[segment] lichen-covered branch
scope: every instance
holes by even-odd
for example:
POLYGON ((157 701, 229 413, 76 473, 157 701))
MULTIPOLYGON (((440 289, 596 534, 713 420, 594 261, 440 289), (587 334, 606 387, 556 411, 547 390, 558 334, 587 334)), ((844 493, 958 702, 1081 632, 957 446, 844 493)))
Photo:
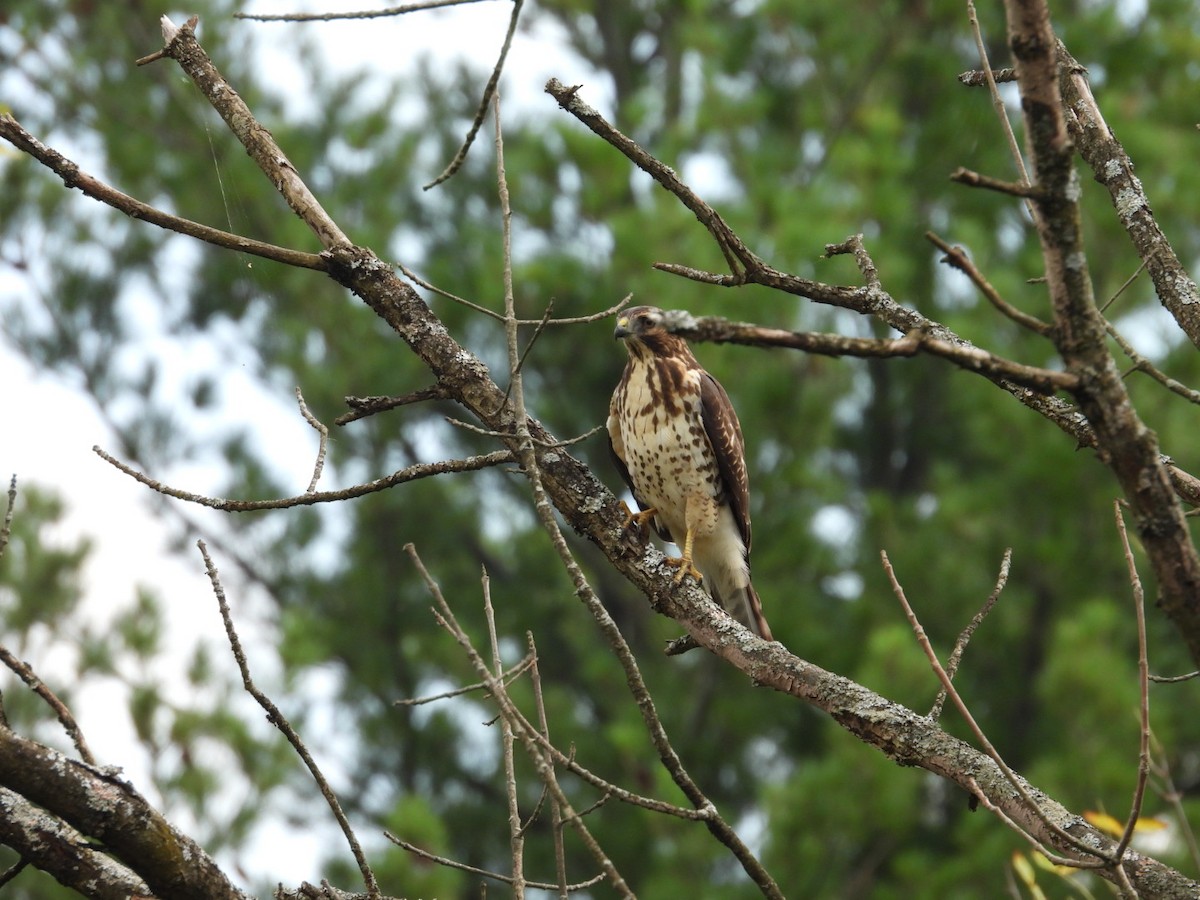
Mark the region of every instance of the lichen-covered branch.
POLYGON ((1074 396, 1095 433, 1095 446, 1119 482, 1159 584, 1160 606, 1177 627, 1194 661, 1200 662, 1200 562, 1155 435, 1138 416, 1106 341, 1105 322, 1096 305, 1084 247, 1078 199, 1080 194, 1072 143, 1060 94, 1058 45, 1044 0, 1007 0, 1009 42, 1015 61, 1037 194, 1034 199, 1039 214, 1036 222, 1054 315, 1054 340, 1067 371, 1081 379, 1074 396))
MULTIPOLYGON (((246 895, 236 888, 211 858, 193 840, 178 831, 129 784, 115 774, 71 758, 5 728, 0 728, 0 786, 12 790, 102 845, 115 858, 143 879, 154 895, 180 900, 246 900, 246 895)), ((69 868, 70 859, 50 871, 69 868)))
POLYGON ((1059 41, 1057 45, 1059 82, 1066 108, 1066 123, 1077 150, 1092 171, 1095 180, 1108 190, 1119 221, 1146 267, 1160 301, 1192 343, 1200 348, 1200 291, 1159 226, 1144 188, 1125 150, 1105 120, 1091 92, 1085 70, 1059 41))

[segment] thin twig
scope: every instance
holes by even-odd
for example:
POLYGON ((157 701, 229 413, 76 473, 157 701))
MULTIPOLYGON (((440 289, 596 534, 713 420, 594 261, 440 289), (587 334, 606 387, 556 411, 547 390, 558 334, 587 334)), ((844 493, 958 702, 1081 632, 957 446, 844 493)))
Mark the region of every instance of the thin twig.
POLYGON ((319 433, 319 446, 312 477, 305 493, 313 494, 321 476, 326 455, 328 439, 328 428, 311 413, 302 395, 301 388, 297 385, 295 392, 301 414, 311 427, 319 433))
POLYGON ((9 113, 0 114, 0 136, 59 176, 68 188, 79 188, 84 195, 107 205, 135 219, 143 220, 165 229, 190 236, 214 245, 294 266, 323 271, 329 267, 321 255, 281 247, 222 231, 160 210, 119 191, 84 171, 75 163, 52 148, 45 146, 22 127, 9 113))
POLYGON ((3 520, 0 524, 0 558, 2 558, 11 536, 11 530, 15 509, 17 494, 17 477, 15 473, 10 478, 10 482, 7 493, 7 505, 3 520))
POLYGON ((868 288, 880 289, 882 284, 875 264, 865 246, 863 233, 858 233, 837 244, 826 244, 825 249, 825 257, 830 258, 836 255, 849 254, 853 255, 857 266, 868 288))
MULTIPOLYGON (((416 698, 404 698, 393 701, 393 706, 402 707, 413 707, 452 698, 487 688, 485 682, 477 682, 472 684, 433 695, 428 695, 416 698)), ((504 683, 509 683, 531 668, 535 661, 527 656, 504 674, 504 683)))
POLYGON ((1149 675, 1149 680, 1158 683, 1178 683, 1190 680, 1195 678, 1200 677, 1200 669, 1183 675, 1173 676, 1167 676, 1149 675))
POLYGON ((518 711, 523 725, 543 748, 552 755, 557 764, 589 783, 609 797, 625 803, 659 813, 691 821, 708 821, 718 817, 717 809, 710 804, 695 808, 684 807, 634 793, 610 782, 581 765, 573 754, 566 754, 542 736, 534 726, 518 711))
POLYGON ((1144 592, 1129 540, 1120 501, 1114 501, 1114 511, 1117 528, 1121 541, 1129 574, 1138 636, 1138 648, 1140 740, 1137 778, 1129 815, 1122 835, 1113 856, 1119 863, 1131 840, 1141 811, 1150 768, 1150 738, 1147 641, 1144 608, 1144 592))
POLYGON ((67 706, 37 675, 29 664, 19 659, 4 647, 0 645, 0 660, 12 671, 39 697, 53 710, 58 720, 71 740, 83 762, 94 765, 96 761, 88 746, 81 729, 67 706))
MULTIPOLYGON (((982 606, 959 635, 947 662, 946 671, 949 678, 953 680, 967 645, 978 627, 991 612, 1007 582, 1009 576, 1012 553, 1012 547, 1005 549, 996 583, 991 593, 982 606)), ((943 686, 939 691, 929 715, 935 721, 939 718, 947 693, 943 686)))
MULTIPOLYGON (((1026 166, 1002 97, 999 92, 995 75, 990 64, 973 0, 967 0, 968 16, 981 65, 981 69, 995 113, 1001 124, 1010 153, 1020 177, 1020 182, 1026 186, 1031 184, 1026 166)), ((1034 222, 1038 221, 1039 213, 1031 197, 1025 197, 1025 208, 1034 222)))
MULTIPOLYGON (((445 416, 445 421, 454 426, 483 436, 510 440, 513 436, 510 432, 488 429, 449 416, 445 416)), ((550 442, 530 438, 530 442, 539 447, 546 449, 555 449, 579 443, 604 430, 606 426, 600 425, 592 428, 582 434, 572 438, 550 442)))
POLYGON ((554 776, 553 767, 538 749, 535 739, 528 729, 514 724, 521 720, 502 683, 495 678, 454 615, 439 586, 425 567, 414 545, 410 543, 403 548, 410 557, 436 604, 434 614, 438 623, 450 633, 463 650, 477 674, 487 685, 497 705, 514 725, 514 732, 521 741, 539 776, 548 787, 583 843, 600 867, 603 874, 620 896, 631 899, 635 896, 616 867, 581 820, 571 815, 573 808, 554 776))
MULTIPOLYGON (((501 322, 507 321, 504 315, 445 290, 430 283, 402 264, 396 263, 395 268, 406 278, 418 286, 489 317, 501 322)), ((604 310, 584 316, 553 318, 546 321, 546 326, 585 324, 600 320, 614 315, 626 306, 632 299, 632 294, 628 294, 620 301, 604 310)), ((517 324, 524 326, 537 325, 541 323, 542 319, 518 319, 517 324)))
POLYGON ((254 683, 249 670, 248 662, 235 628, 219 575, 202 539, 197 544, 203 559, 208 577, 213 589, 230 646, 241 675, 244 688, 266 713, 268 722, 281 732, 299 755, 329 806, 345 837, 363 878, 368 897, 375 900, 381 895, 376 879, 359 842, 334 792, 297 732, 271 699, 254 683))
MULTIPOLYGON (((532 631, 526 631, 528 657, 531 661, 530 677, 538 716, 538 732, 545 746, 552 746, 550 741, 548 720, 545 707, 536 646, 532 631)), ((556 802, 551 797, 551 821, 559 899, 565 900, 569 892, 567 881, 566 861, 561 810, 556 802)))
POLYGON ((980 272, 961 247, 953 246, 931 231, 927 231, 924 236, 946 255, 942 261, 964 273, 991 304, 1004 315, 1023 327, 1040 335, 1048 335, 1053 328, 1050 324, 1015 307, 1006 301, 989 281, 980 272))
POLYGON ((28 859, 22 858, 0 874, 0 889, 15 879, 29 864, 28 859))
MULTIPOLYGON (((431 853, 386 831, 384 835, 387 839, 403 849, 421 858, 440 865, 473 874, 507 884, 512 884, 512 878, 500 873, 483 869, 431 853)), ((602 871, 586 881, 568 885, 566 890, 574 892, 586 889, 602 882, 606 876, 602 871)), ((539 890, 554 891, 558 890, 558 885, 530 880, 525 886, 539 890)))
POLYGON ((1106 331, 1113 339, 1133 364, 1131 371, 1141 371, 1169 390, 1195 404, 1200 404, 1200 391, 1190 388, 1167 375, 1155 366, 1146 358, 1139 354, 1129 342, 1120 334, 1112 323, 1106 319, 1104 323, 1106 331))
POLYGON ((343 414, 334 420, 334 425, 343 426, 357 420, 402 406, 429 400, 447 399, 450 394, 440 385, 433 385, 404 395, 395 397, 381 396, 359 397, 349 396, 345 398, 346 405, 351 407, 351 411, 343 414))
POLYGON ((1038 199, 1042 197, 1042 192, 1038 187, 1024 183, 1015 183, 985 175, 963 167, 959 167, 950 174, 949 179, 953 182, 973 187, 977 187, 1021 198, 1032 199, 1038 199))
POLYGON ((611 793, 606 793, 590 805, 575 813, 573 815, 579 818, 583 818, 605 805, 615 796, 611 793))
POLYGON ((972 792, 972 796, 976 798, 983 807, 997 817, 1010 829, 1027 840, 1036 851, 1042 854, 1051 862, 1057 865, 1075 868, 1080 867, 1080 862, 1071 858, 1056 854, 1038 839, 990 800, 980 787, 973 776, 968 776, 966 780, 967 785, 972 792))
POLYGON ((1132 275, 1128 277, 1107 301, 1099 307, 1099 311, 1103 314, 1129 288, 1138 277, 1147 267, 1147 262, 1143 259, 1139 266, 1132 275))
MULTIPOLYGON (((519 376, 525 361, 538 338, 543 331, 552 313, 554 304, 553 297, 548 303, 541 319, 537 324, 533 334, 520 354, 513 371, 514 376, 519 376)), ((503 400, 507 403, 512 387, 512 380, 503 400)))
MULTIPOLYGON (((512 873, 511 883, 515 900, 524 900, 526 881, 524 873, 524 833, 520 816, 514 750, 514 738, 512 724, 507 716, 501 715, 501 747, 505 778, 512 873)), ((481 574, 481 581, 485 618, 492 655, 493 677, 502 684, 505 675, 495 623, 494 611, 491 600, 490 581, 485 568, 481 574)))
POLYGON ((1067 844, 1085 855, 1101 857, 1095 862, 1079 861, 1072 864, 1079 867, 1106 868, 1112 863, 1095 849, 1060 827, 1049 818, 992 744, 977 722, 941 664, 924 629, 909 602, 885 551, 881 551, 881 562, 894 594, 900 603, 918 641, 937 677, 985 752, 997 766, 1011 786, 1015 789, 1027 806, 1050 831, 1067 844))
POLYGON ((535 327, 534 333, 531 336, 520 356, 515 370, 519 375, 525 362, 535 343, 542 333, 550 320, 553 311, 554 301, 552 297, 546 307, 544 314, 535 327))
POLYGON ((370 19, 403 15, 408 13, 478 2, 482 0, 426 0, 422 2, 375 10, 350 11, 346 12, 264 14, 234 12, 233 17, 239 19, 267 22, 301 22, 370 19))
POLYGON ((92 451, 124 473, 161 494, 210 508, 231 512, 241 512, 282 509, 355 498, 419 479, 443 474, 468 472, 512 462, 514 457, 510 451, 502 450, 483 455, 431 463, 416 464, 374 481, 335 491, 316 491, 291 497, 265 500, 236 500, 203 496, 167 486, 145 475, 113 457, 97 446, 92 451))
POLYGON ((497 94, 498 83, 515 34, 522 6, 524 0, 513 0, 513 7, 507 31, 499 57, 485 87, 473 122, 459 150, 444 171, 431 182, 423 186, 423 190, 428 190, 446 181, 458 171, 465 160, 471 146, 486 117, 488 110, 497 94))

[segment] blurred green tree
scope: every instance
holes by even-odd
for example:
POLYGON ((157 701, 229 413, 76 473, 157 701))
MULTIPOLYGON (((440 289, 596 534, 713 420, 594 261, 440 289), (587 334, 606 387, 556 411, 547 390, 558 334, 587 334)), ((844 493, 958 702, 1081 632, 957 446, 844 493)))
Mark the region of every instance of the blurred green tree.
MULTIPOLYGON (((838 361, 786 352, 703 345, 697 354, 729 390, 748 438, 755 523, 755 580, 778 638, 796 654, 923 712, 938 688, 876 561, 884 547, 943 654, 989 593, 1006 546, 1015 560, 1006 591, 970 647, 956 683, 1008 761, 1069 808, 1125 812, 1136 765, 1136 644, 1108 472, 1035 415, 939 359, 838 361)), ((586 93, 611 96, 610 120, 676 169, 775 268, 839 284, 858 280, 850 259, 820 260, 824 245, 861 231, 891 295, 999 355, 1049 366, 1053 347, 995 314, 924 239, 929 229, 964 247, 1002 295, 1030 314, 1048 316, 1038 244, 1016 200, 949 183, 956 166, 1012 178, 1013 166, 986 95, 954 79, 978 63, 962 3, 544 1, 525 10, 524 31, 574 52, 586 93)), ((513 642, 534 631, 554 739, 617 784, 678 801, 679 794, 653 760, 637 710, 531 514, 524 479, 493 470, 418 482, 331 508, 230 516, 201 529, 272 604, 285 706, 300 730, 341 759, 341 798, 362 834, 383 829, 473 866, 503 870, 509 853, 500 755, 478 724, 492 713, 469 700, 409 709, 393 703, 471 680, 460 653, 428 616, 429 595, 400 548, 415 541, 468 630, 483 632, 479 572, 487 569, 499 631, 513 642), (322 676, 335 686, 325 709, 304 694, 322 676)), ((187 463, 220 463, 222 496, 290 495, 230 371, 235 365, 281 399, 297 384, 317 418, 331 423, 352 395, 399 395, 428 386, 428 371, 329 279, 175 237, 74 197, 27 158, 0 158, 0 260, 21 281, 3 302, 5 343, 40 367, 75 378, 113 425, 118 456, 167 481, 187 463), (162 346, 213 348, 180 379, 162 346)), ((786 697, 749 690, 737 673, 697 654, 665 659, 661 642, 679 634, 588 545, 577 542, 588 575, 637 655, 666 727, 690 771, 727 818, 742 828, 789 897, 992 897, 1021 839, 970 811, 963 793, 891 764, 786 697)), ((477 105, 485 67, 428 51, 400 76, 382 59, 331 72, 321 24, 287 25, 296 84, 264 70, 255 24, 233 20, 230 0, 197 2, 206 48, 350 237, 461 297, 500 310, 502 262, 493 155, 481 136, 459 175, 428 193, 419 189, 453 156, 477 105)), ((153 23, 168 5, 17 0, 0 13, 0 100, 42 141, 70 151, 121 190, 194 219, 296 249, 320 249, 177 71, 128 64, 160 43, 153 23)), ((505 79, 505 159, 514 205, 516 306, 520 317, 587 315, 622 298, 791 329, 882 335, 862 317, 755 287, 722 292, 652 270, 658 260, 721 271, 722 257, 690 214, 528 84, 505 79)), ((1192 199, 1198 188, 1179 113, 1198 88, 1200 48, 1192 3, 1168 0, 1143 8, 1112 2, 1055 5, 1057 23, 1150 190, 1157 219, 1185 261, 1200 251, 1192 199)), ((129 713, 168 809, 188 810, 202 844, 247 866, 246 837, 280 806, 293 827, 323 814, 283 745, 228 714, 229 666, 198 652, 188 671, 198 691, 195 709, 168 705, 149 682, 131 685, 129 713), (231 812, 210 802, 234 769, 252 790, 231 812)), ((588 821, 625 878, 643 895, 755 896, 739 867, 696 825, 604 808, 588 821)), ((561 437, 600 425, 622 362, 606 321, 541 334, 524 371, 529 412, 561 437)), ((428 401, 338 428, 324 483, 363 481, 417 462, 494 450, 492 440, 446 423, 454 405, 428 401)), ((1194 350, 1170 328, 1144 275, 1118 299, 1112 321, 1144 342, 1157 364, 1184 382, 1199 376, 1194 350)), ((1195 685, 1154 687, 1154 732, 1194 815, 1200 726, 1186 697, 1195 685)), ((1087 237, 1098 296, 1111 296, 1140 266, 1101 188, 1086 185, 1087 237)), ((406 895, 474 896, 475 880, 376 845, 377 874, 406 895)), ((1131 378, 1138 406, 1182 468, 1196 471, 1189 408, 1131 378)), ((468 308, 429 294, 439 319, 499 377, 506 367, 503 328, 468 308)), ((91 671, 118 665, 103 655, 154 655, 163 599, 142 593, 123 620, 123 645, 91 650, 91 671)), ((1169 622, 1149 615, 1153 670, 1184 671, 1189 657, 1169 622)), ((555 867, 545 817, 531 831, 527 868, 541 877, 555 867)), ((615 488, 602 437, 571 448, 615 488)), ((992 59, 1004 60, 1002 10, 981 10, 992 59)), ((5 635, 22 634, 31 594, 3 608, 5 635)), ((339 885, 353 879, 344 853, 330 851, 326 874, 339 885)), ((162 509, 182 543, 198 523, 162 509)), ((1191 872, 1181 837, 1161 858, 1191 872)), ((591 871, 584 851, 569 844, 571 873, 591 871)), ((1047 894, 1071 896, 1074 886, 1043 876, 1047 894)), ((1170 814, 1169 796, 1151 796, 1147 813, 1170 814)), ((79 561, 64 558, 52 570, 61 581, 79 561)), ((403 18, 367 26, 394 29, 402 47, 403 18)))

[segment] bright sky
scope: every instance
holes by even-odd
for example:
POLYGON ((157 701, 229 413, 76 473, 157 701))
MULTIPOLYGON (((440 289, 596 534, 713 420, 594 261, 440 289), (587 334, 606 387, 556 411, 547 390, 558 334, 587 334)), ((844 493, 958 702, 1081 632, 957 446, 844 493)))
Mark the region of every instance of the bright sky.
MULTIPOLYGON (((104 622, 131 602, 138 584, 148 586, 168 602, 172 669, 161 672, 166 691, 186 692, 182 668, 197 640, 209 642, 219 651, 213 655, 233 668, 211 590, 193 545, 180 557, 171 554, 164 540, 167 530, 154 511, 148 490, 110 467, 91 451, 93 444, 115 450, 115 443, 90 401, 66 380, 35 371, 6 345, 0 342, 0 421, 17 425, 21 438, 0 442, 0 480, 16 473, 20 485, 52 488, 67 500, 70 513, 55 538, 67 544, 86 534, 96 545, 86 572, 86 608, 95 622, 104 622)), ((413 55, 398 55, 397 46, 468 58, 486 74, 496 61, 511 11, 511 2, 484 2, 393 19, 307 24, 244 22, 261 41, 263 66, 285 91, 299 81, 289 43, 299 29, 317 30, 328 65, 336 71, 369 67, 392 71, 413 65, 413 55)), ((99 762, 124 766, 126 776, 152 799, 144 756, 136 752, 121 686, 103 683, 78 693, 73 708, 99 762)), ((587 80, 554 34, 521 30, 510 53, 502 88, 506 108, 556 109, 541 87, 552 74, 567 82, 587 80)), ((236 860, 254 876, 266 875, 290 885, 318 878, 316 864, 340 839, 330 817, 330 831, 319 834, 276 825, 264 829, 236 860)), ((268 395, 262 388, 249 383, 236 391, 243 413, 250 402, 256 402, 254 418, 263 425, 260 437, 298 492, 306 484, 316 444, 295 411, 293 396, 268 395)), ((221 572, 236 618, 239 603, 251 612, 237 621, 257 677, 268 685, 275 668, 269 649, 274 639, 265 621, 255 615, 249 588, 229 565, 221 572)), ((71 671, 69 637, 47 635, 44 646, 25 648, 25 656, 50 683, 71 671)), ((184 353, 153 335, 153 324, 147 324, 149 351, 163 359, 168 380, 205 370, 203 347, 184 353)), ((191 467, 154 475, 187 490, 204 491, 220 480, 219 473, 191 467)), ((328 5, 263 2, 246 4, 249 13, 373 7, 331 0, 328 5)), ((0 268, 0 311, 20 301, 28 290, 17 273, 0 268)), ((306 706, 332 694, 333 681, 316 676, 304 688, 306 706)), ((306 735, 336 787, 337 761, 320 757, 321 735, 306 735)), ((243 719, 261 724, 262 712, 244 695, 237 698, 243 719)), ((588 100, 598 105, 607 100, 608 84, 591 83, 588 100)), ((490 152, 490 142, 482 136, 474 152, 490 152)), ((187 830, 187 819, 168 809, 173 820, 187 830)), ((378 845, 375 835, 359 833, 365 844, 378 845)), ((287 709, 289 697, 273 698, 287 709)), ((87 157, 75 159, 87 170, 87 157)))

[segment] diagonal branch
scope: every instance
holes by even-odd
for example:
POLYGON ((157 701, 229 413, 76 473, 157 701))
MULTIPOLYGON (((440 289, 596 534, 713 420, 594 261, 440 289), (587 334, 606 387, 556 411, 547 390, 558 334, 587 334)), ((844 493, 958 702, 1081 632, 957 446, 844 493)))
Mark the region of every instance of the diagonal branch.
POLYGON ((681 201, 713 236, 734 270, 734 277, 740 283, 761 265, 761 261, 728 226, 717 212, 685 184, 671 168, 661 163, 634 141, 615 128, 596 110, 578 97, 580 86, 567 87, 553 77, 546 83, 545 90, 558 101, 560 106, 621 152, 635 164, 681 201), (738 264, 748 271, 741 273, 737 272, 738 264))
POLYGON ((92 754, 82 732, 69 708, 37 675, 29 664, 17 658, 6 648, 0 645, 0 661, 21 678, 21 680, 53 710, 64 730, 71 739, 82 761, 94 765, 96 761, 92 754))
POLYGON ((202 96, 208 98, 247 152, 300 218, 317 237, 325 248, 347 245, 351 242, 324 209, 301 178, 297 170, 266 129, 256 119, 240 96, 218 71, 195 37, 196 16, 179 28, 164 15, 161 22, 165 44, 160 54, 175 60, 201 91, 202 96))
POLYGON ((232 884, 210 856, 190 838, 175 829, 141 794, 116 774, 71 758, 0 726, 0 787, 8 788, 56 816, 91 839, 101 842, 109 854, 143 879, 154 895, 182 900, 247 900, 246 895, 232 884))
POLYGON ((466 654, 477 674, 487 686, 490 694, 507 720, 514 725, 513 732, 522 742, 539 775, 570 823, 601 869, 604 876, 620 896, 627 898, 635 896, 615 865, 595 840, 579 815, 574 814, 573 808, 554 775, 552 761, 541 752, 533 738, 520 726, 518 717, 512 714, 513 706, 501 680, 492 673, 455 617, 440 588, 422 562, 413 544, 409 543, 404 548, 416 567, 437 605, 435 611, 438 621, 455 639, 466 654))
POLYGON ((1067 109, 1066 124, 1082 158, 1092 171, 1094 178, 1108 190, 1119 220, 1148 271, 1160 301, 1194 345, 1200 348, 1200 291, 1157 223, 1141 180, 1134 174, 1133 163, 1104 118, 1091 92, 1086 71, 1059 42, 1057 46, 1058 80, 1067 109))
POLYGON ((369 19, 398 16, 409 13, 478 2, 482 0, 424 0, 426 1, 374 10, 363 10, 342 12, 270 14, 238 12, 233 13, 233 18, 265 22, 295 22, 328 21, 359 19, 369 19))
POLYGON ((140 472, 117 459, 98 447, 93 447, 93 452, 122 472, 161 494, 210 508, 230 512, 246 512, 289 508, 357 498, 415 480, 447 473, 474 471, 514 461, 514 456, 510 451, 502 450, 483 455, 413 465, 373 481, 334 491, 311 491, 291 497, 260 500, 237 500, 204 496, 168 486, 140 472))
POLYGON ((204 540, 197 542, 219 609, 231 650, 239 670, 244 688, 266 713, 267 721, 284 735, 308 770, 338 823, 345 837, 362 875, 369 900, 379 900, 381 895, 375 876, 366 859, 360 844, 331 787, 298 733, 272 700, 253 681, 246 656, 235 628, 219 574, 208 552, 204 540))
POLYGON ((101 202, 135 219, 140 219, 168 230, 187 235, 217 246, 302 268, 325 270, 326 262, 317 254, 288 249, 227 232, 167 213, 113 188, 84 171, 75 163, 57 151, 44 145, 22 127, 12 115, 0 112, 0 136, 20 150, 40 162, 60 177, 68 188, 78 188, 84 195, 101 202))
POLYGON ((444 171, 432 181, 424 186, 423 190, 428 190, 448 180, 460 169, 486 117, 487 111, 493 104, 502 71, 514 37, 521 11, 523 0, 513 0, 513 6, 508 27, 499 57, 486 84, 473 122, 459 149, 444 171))
POLYGON ((1104 320, 1097 309, 1085 253, 1080 214, 1078 177, 1073 164, 1073 147, 1060 94, 1058 45, 1044 0, 1006 0, 1009 40, 1016 64, 1035 183, 1041 189, 1036 222, 1054 314, 1054 340, 1067 371, 1082 379, 1075 396, 1095 435, 1095 445, 1115 476, 1130 506, 1137 531, 1157 576, 1161 595, 1160 605, 1179 631, 1194 661, 1200 662, 1200 562, 1155 435, 1138 417, 1108 346, 1104 320))
MULTIPOLYGON (((128 900, 133 897, 148 896, 151 889, 132 870, 100 849, 91 847, 86 837, 66 823, 12 791, 0 787, 0 842, 20 854, 21 860, 52 874, 59 883, 93 900, 128 900)), ((0 877, 0 888, 4 888, 5 880, 0 877)))

